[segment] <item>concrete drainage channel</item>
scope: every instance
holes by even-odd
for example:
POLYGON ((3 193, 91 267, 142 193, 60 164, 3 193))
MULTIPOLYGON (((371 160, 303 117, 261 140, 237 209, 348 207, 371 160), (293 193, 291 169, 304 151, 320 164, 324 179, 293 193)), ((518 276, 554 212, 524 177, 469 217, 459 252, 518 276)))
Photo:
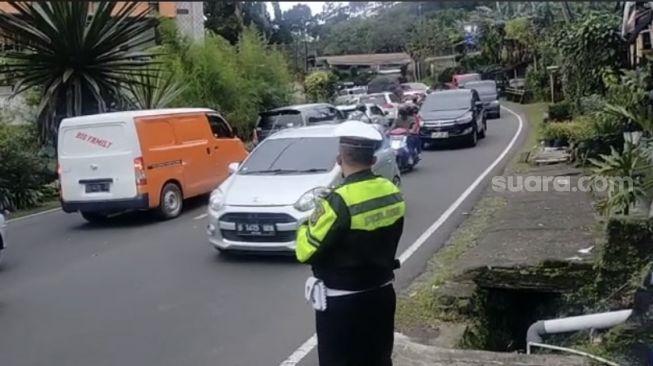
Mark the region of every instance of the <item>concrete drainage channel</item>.
POLYGON ((480 268, 466 272, 435 292, 439 303, 447 305, 442 310, 457 313, 452 316, 465 323, 466 327, 459 342, 460 348, 495 352, 528 353, 550 353, 569 358, 569 362, 597 361, 601 364, 616 365, 609 361, 585 353, 562 347, 548 346, 547 341, 553 342, 561 339, 559 334, 591 329, 605 329, 624 322, 630 314, 630 310, 554 320, 560 313, 573 308, 573 294, 594 274, 590 265, 553 262, 531 267, 480 268), (462 285, 470 289, 462 294, 458 291, 455 299, 447 298, 447 288, 460 288, 462 285))

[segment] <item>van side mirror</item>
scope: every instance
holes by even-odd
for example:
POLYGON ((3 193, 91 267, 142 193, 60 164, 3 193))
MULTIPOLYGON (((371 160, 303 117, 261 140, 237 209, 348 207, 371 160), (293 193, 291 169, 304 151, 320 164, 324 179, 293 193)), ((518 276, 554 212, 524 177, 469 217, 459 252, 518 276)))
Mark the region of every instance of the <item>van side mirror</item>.
POLYGON ((237 172, 239 168, 240 164, 241 163, 235 162, 233 162, 229 164, 228 167, 229 174, 233 174, 237 172))

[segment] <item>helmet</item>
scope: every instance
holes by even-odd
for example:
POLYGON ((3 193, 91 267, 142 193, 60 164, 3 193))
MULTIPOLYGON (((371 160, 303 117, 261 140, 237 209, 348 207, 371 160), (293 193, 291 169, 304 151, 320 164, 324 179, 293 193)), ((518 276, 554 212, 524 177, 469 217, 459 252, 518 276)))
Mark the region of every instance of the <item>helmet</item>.
POLYGON ((411 105, 404 105, 406 106, 401 106, 398 111, 398 113, 399 115, 404 117, 412 115, 413 110, 413 106, 411 105))
POLYGON ((358 139, 363 140, 378 141, 382 141, 383 137, 381 133, 374 127, 369 124, 359 121, 347 121, 338 125, 334 130, 334 136, 343 138, 342 137, 358 139))

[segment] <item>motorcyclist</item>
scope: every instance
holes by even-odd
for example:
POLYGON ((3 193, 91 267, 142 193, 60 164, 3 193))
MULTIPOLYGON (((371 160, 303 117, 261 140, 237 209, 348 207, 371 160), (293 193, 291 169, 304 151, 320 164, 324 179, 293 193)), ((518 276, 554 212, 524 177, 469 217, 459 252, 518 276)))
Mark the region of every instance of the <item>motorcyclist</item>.
POLYGON ((416 110, 415 112, 416 106, 412 105, 407 105, 400 107, 398 112, 398 116, 395 120, 390 130, 398 129, 400 128, 408 130, 409 132, 407 144, 409 145, 409 148, 416 152, 418 155, 421 151, 421 143, 418 134, 419 128, 417 119, 415 118, 416 110))

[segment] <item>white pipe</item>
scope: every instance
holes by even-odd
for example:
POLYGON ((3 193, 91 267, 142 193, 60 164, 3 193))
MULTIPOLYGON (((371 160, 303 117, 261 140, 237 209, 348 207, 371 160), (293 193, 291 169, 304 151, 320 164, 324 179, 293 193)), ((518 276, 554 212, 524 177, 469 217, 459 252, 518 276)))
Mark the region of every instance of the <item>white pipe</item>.
POLYGON ((581 351, 569 348, 532 342, 527 343, 527 354, 531 355, 531 347, 537 347, 565 352, 578 355, 589 358, 602 363, 606 364, 610 366, 620 366, 618 364, 600 357, 581 351))
POLYGON ((526 339, 526 343, 542 343, 542 335, 561 333, 591 329, 603 329, 610 328, 623 323, 631 316, 633 310, 624 310, 571 317, 541 321, 534 322, 528 329, 526 339))
POLYGON ((628 310, 624 310, 586 315, 543 321, 545 334, 549 334, 562 333, 587 329, 603 329, 610 328, 623 323, 629 318, 633 311, 629 309, 628 310))

